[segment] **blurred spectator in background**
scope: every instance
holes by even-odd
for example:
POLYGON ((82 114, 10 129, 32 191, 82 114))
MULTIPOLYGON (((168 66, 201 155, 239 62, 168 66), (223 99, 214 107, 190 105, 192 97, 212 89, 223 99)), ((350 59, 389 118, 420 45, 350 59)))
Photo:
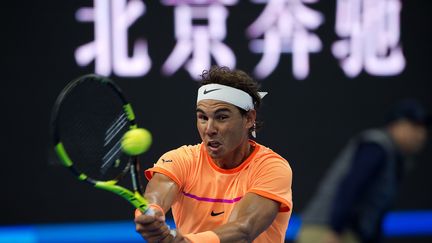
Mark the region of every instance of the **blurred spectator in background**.
POLYGON ((381 242, 381 227, 384 216, 394 203, 400 182, 409 164, 409 157, 420 151, 425 143, 427 134, 427 127, 431 125, 431 120, 422 105, 417 100, 403 100, 395 106, 388 115, 385 127, 367 130, 350 140, 331 166, 322 180, 316 193, 303 212, 302 217, 302 227, 297 239, 297 243, 325 243, 358 242, 381 242))

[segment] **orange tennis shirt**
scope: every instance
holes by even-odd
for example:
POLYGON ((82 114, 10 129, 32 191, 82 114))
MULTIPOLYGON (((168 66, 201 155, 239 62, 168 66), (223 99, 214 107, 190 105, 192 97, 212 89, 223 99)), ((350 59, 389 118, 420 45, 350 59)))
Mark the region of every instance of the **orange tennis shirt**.
POLYGON ((172 205, 172 213, 177 227, 182 234, 195 233, 211 230, 226 223, 235 205, 248 193, 254 193, 281 203, 279 212, 271 225, 255 239, 254 243, 284 242, 285 234, 292 209, 292 171, 287 161, 272 150, 251 140, 250 142, 254 149, 250 156, 238 167, 231 169, 222 169, 218 167, 207 153, 204 145, 184 146, 166 153, 158 160, 154 167, 145 171, 146 178, 150 180, 155 172, 166 175, 178 184, 181 192, 172 205))

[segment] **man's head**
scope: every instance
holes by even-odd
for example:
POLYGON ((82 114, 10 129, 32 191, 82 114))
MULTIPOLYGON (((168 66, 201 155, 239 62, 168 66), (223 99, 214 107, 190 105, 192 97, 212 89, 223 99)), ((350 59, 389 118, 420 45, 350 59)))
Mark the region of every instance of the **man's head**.
POLYGON ((261 103, 261 99, 263 95, 258 92, 258 84, 249 76, 245 72, 238 70, 231 70, 225 67, 213 67, 208 71, 204 71, 202 75, 201 87, 198 91, 197 104, 197 127, 201 137, 207 148, 210 154, 214 158, 223 157, 228 153, 247 143, 250 133, 256 129, 256 111, 259 107, 261 103))
POLYGON ((220 67, 214 66, 209 71, 205 70, 202 74, 201 85, 204 86, 210 84, 218 84, 227 86, 244 91, 252 98, 253 105, 255 110, 258 110, 261 104, 261 100, 264 95, 260 94, 259 90, 259 84, 247 74, 240 70, 231 70, 226 67, 220 67))
POLYGON ((432 121, 430 116, 426 112, 423 106, 418 101, 409 99, 400 102, 391 110, 387 118, 387 123, 390 131, 396 143, 404 154, 412 154, 420 151, 424 146, 427 136, 427 127, 431 125, 432 121))

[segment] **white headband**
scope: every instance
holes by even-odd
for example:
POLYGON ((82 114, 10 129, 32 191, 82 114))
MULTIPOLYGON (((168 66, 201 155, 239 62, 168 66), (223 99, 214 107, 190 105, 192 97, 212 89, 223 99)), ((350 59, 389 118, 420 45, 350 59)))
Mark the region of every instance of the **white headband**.
MULTIPOLYGON (((247 111, 254 109, 253 100, 251 96, 247 93, 239 89, 234 88, 229 86, 218 84, 209 84, 201 86, 198 90, 197 103, 202 100, 206 99, 210 99, 222 101, 232 104, 243 109, 247 111)), ((260 97, 263 98, 268 92, 258 92, 260 97)))

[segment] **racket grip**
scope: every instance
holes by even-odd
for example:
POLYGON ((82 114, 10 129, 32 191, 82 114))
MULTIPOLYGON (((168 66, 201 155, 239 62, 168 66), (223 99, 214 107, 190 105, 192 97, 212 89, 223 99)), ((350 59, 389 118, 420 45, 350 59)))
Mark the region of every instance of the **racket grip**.
POLYGON ((151 208, 149 208, 144 212, 146 215, 153 216, 155 215, 155 211, 151 208))
MULTIPOLYGON (((153 216, 155 215, 155 211, 151 208, 149 207, 145 212, 146 215, 153 216)), ((170 229, 170 226, 166 224, 166 221, 165 224, 170 231, 170 233, 175 239, 176 235, 176 230, 172 229, 170 229)))

